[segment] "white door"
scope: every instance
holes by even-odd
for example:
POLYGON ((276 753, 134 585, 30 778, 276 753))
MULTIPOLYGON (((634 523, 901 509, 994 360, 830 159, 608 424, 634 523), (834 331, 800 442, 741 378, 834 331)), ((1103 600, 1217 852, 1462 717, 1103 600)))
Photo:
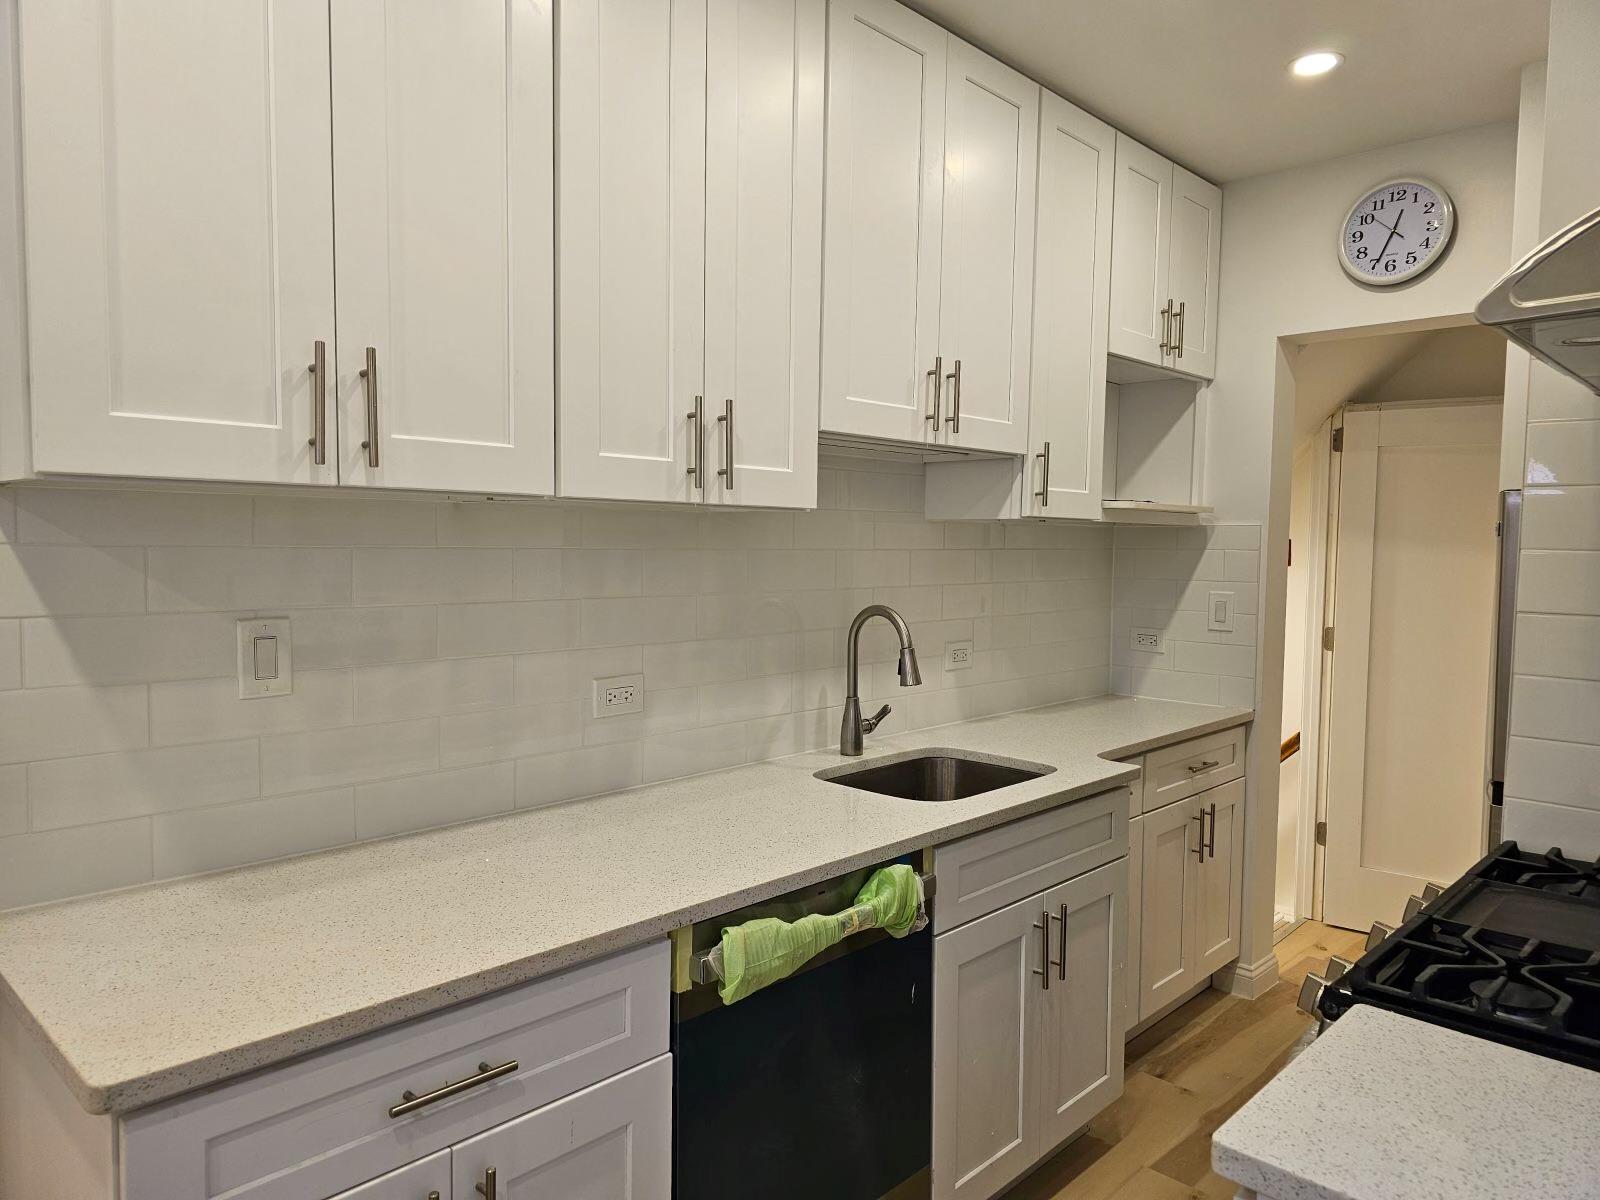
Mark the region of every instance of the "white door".
POLYGON ((1029 449, 1031 461, 1026 500, 1033 515, 1092 520, 1102 517, 1107 329, 1116 133, 1109 126, 1049 92, 1043 94, 1040 137, 1029 449))
POLYGON ((1216 337, 1218 318, 1217 289, 1220 266, 1221 190, 1182 168, 1174 165, 1171 205, 1172 225, 1169 253, 1169 291, 1178 308, 1172 338, 1175 354, 1169 356, 1168 362, 1179 370, 1209 379, 1215 375, 1216 337))
POLYGON ((300 483, 335 483, 338 457, 311 447, 318 382, 310 368, 321 346, 329 369, 335 361, 328 18, 327 0, 277 0, 268 19, 260 2, 222 0, 185 6, 180 20, 161 0, 24 0, 20 8, 24 183, 34 467, 41 472, 300 483))
POLYGON ((670 1056, 665 1055, 452 1147, 453 1196, 459 1200, 491 1194, 501 1200, 669 1200, 671 1192, 671 1133, 672 1073, 670 1056), (492 1188, 485 1186, 489 1171, 494 1171, 492 1188))
POLYGON ((947 66, 945 175, 942 235, 939 352, 944 361, 944 411, 934 424, 937 440, 951 445, 1020 454, 1027 448, 1040 90, 1039 85, 952 36, 947 66))
MULTIPOLYGON (((697 445, 713 456, 714 439, 696 433, 696 399, 703 395, 705 226, 706 0, 567 0, 562 7, 559 31, 559 338, 558 491, 565 496, 662 501, 699 500, 690 472, 697 445)), ((703 406, 711 424, 713 401, 708 397, 703 406)))
POLYGON ((452 1200, 451 1166, 451 1151, 446 1149, 339 1194, 329 1200, 452 1200))
POLYGON ((1245 786, 1242 778, 1200 794, 1195 800, 1204 819, 1205 856, 1196 873, 1196 898, 1197 976, 1208 976, 1239 957, 1242 920, 1244 805, 1245 786))
POLYGON ((816 506, 818 430, 826 0, 710 0, 707 18, 705 384, 708 456, 717 469, 707 472, 707 496, 721 503, 807 508, 816 506))
POLYGON ((1041 896, 1035 896, 936 937, 934 952, 933 1123, 932 1175, 934 1200, 973 1197, 987 1200, 1030 1166, 1037 1141, 1037 1057, 1031 1052, 1038 1016, 1036 995, 1042 993, 1050 921, 1041 896))
POLYGON ((1041 1014, 1035 1057, 1041 1060, 1039 1134, 1035 1155, 1040 1157, 1083 1126, 1121 1093, 1123 1081, 1123 1014, 1119 989, 1126 941, 1125 915, 1128 878, 1127 860, 1119 860, 1045 892, 1042 903, 1054 918, 1055 960, 1051 990, 1038 994, 1041 1014))
POLYGON ((1499 404, 1346 410, 1341 468, 1327 768, 1324 921, 1356 930, 1399 919, 1407 898, 1429 881, 1453 881, 1481 855, 1497 555, 1499 404))
POLYGON ((1197 938, 1195 933, 1198 835, 1196 803, 1192 798, 1143 815, 1143 849, 1138 1020, 1145 1020, 1189 990, 1200 978, 1196 961, 1197 938))
POLYGON ((1110 353, 1156 365, 1167 364, 1168 322, 1162 312, 1170 306, 1169 269, 1173 165, 1160 155, 1121 133, 1116 136, 1116 174, 1111 265, 1110 353))
POLYGON ((935 373, 939 331, 941 228, 945 165, 945 114, 948 35, 933 23, 890 0, 831 0, 829 26, 827 158, 824 279, 822 427, 830 431, 916 442, 929 438, 936 393, 943 385, 943 367, 935 373))
POLYGON ((550 0, 463 0, 443 7, 428 0, 342 0, 331 7, 337 230, 341 479, 344 484, 545 495, 554 491, 553 294, 553 96, 550 0))

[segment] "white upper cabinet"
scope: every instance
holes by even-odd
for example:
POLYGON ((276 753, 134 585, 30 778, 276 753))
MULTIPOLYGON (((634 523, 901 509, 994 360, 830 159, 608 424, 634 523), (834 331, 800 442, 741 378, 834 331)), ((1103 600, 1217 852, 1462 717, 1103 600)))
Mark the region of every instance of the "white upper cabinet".
POLYGON ((815 505, 821 241, 825 0, 570 0, 561 20, 560 420, 559 491, 565 496, 799 507, 815 505))
POLYGON ((718 502, 783 507, 815 507, 817 472, 826 8, 824 0, 709 0, 707 16, 705 405, 707 471, 705 496, 718 502))
POLYGON ((1029 357, 1034 269, 1034 225, 1040 98, 1040 86, 952 36, 947 61, 945 166, 941 266, 939 350, 944 359, 943 409, 935 426, 941 443, 1021 454, 1027 446, 1029 357))
POLYGON ((1109 126, 1054 95, 1045 92, 1041 117, 1031 391, 1030 462, 1025 510, 1037 516, 1098 520, 1101 516, 1113 198, 1117 135, 1109 126))
POLYGON ((827 430, 905 441, 921 441, 931 436, 935 397, 944 380, 939 358, 940 234, 944 193, 946 76, 949 34, 892 0, 833 0, 830 6, 822 426, 827 430))
POLYGON ((550 0, 465 0, 443 6, 428 0, 340 0, 331 7, 339 344, 337 377, 342 481, 377 486, 536 494, 554 491, 552 172, 553 98, 550 0))
POLYGON ((269 18, 260 3, 226 0, 184 6, 181 19, 167 0, 22 0, 20 27, 33 465, 38 472, 333 484, 338 462, 330 447, 319 465, 314 447, 318 345, 330 370, 335 360, 331 130, 327 0, 277 0, 269 18))
POLYGON ((705 225, 706 0, 570 0, 562 6, 559 55, 560 137, 559 329, 559 493, 566 496, 665 501, 698 499, 693 476, 697 446, 712 454, 712 438, 696 435, 696 399, 703 394, 705 225))
POLYGON ((1118 134, 1112 257, 1110 353, 1204 378, 1214 375, 1221 222, 1221 191, 1125 135, 1118 134))

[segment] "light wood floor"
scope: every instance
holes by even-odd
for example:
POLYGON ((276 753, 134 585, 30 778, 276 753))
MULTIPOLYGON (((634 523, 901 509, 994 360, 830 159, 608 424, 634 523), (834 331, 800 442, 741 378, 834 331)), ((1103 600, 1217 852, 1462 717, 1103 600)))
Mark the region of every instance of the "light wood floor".
POLYGON ((1331 953, 1358 957, 1364 936, 1307 921, 1277 945, 1282 981, 1254 1002, 1207 991, 1128 1043, 1124 1095, 1091 1124, 1089 1131, 1014 1186, 1002 1200, 1233 1200, 1236 1188, 1210 1171, 1211 1133, 1283 1068, 1311 1020, 1294 1008, 1300 984, 1307 972, 1322 967, 1331 953))

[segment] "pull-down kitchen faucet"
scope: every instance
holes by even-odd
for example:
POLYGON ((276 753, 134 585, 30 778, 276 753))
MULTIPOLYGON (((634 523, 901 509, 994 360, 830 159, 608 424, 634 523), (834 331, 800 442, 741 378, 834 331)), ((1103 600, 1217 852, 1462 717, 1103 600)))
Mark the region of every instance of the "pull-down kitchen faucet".
POLYGON ((874 617, 882 617, 894 626, 900 641, 898 670, 901 687, 917 686, 922 682, 909 628, 899 613, 887 606, 873 603, 857 613, 849 629, 847 649, 847 693, 841 728, 840 755, 857 756, 863 754, 863 735, 873 731, 892 710, 887 703, 870 718, 862 718, 859 704, 858 647, 860 630, 867 621, 874 617))

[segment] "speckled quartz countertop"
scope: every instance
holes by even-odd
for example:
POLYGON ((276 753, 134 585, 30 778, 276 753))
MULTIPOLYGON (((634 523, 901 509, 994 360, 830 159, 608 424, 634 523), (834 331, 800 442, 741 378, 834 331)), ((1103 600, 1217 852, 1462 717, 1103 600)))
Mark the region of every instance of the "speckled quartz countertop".
POLYGON ((126 1111, 665 934, 669 930, 884 858, 961 836, 1134 780, 1138 769, 1108 760, 1247 721, 1250 710, 1106 697, 871 740, 862 760, 815 752, 420 834, 0 915, 0 994, 32 1029, 79 1100, 90 1112, 126 1111), (942 804, 900 800, 816 780, 817 770, 924 747, 946 747, 1051 765, 1054 773, 984 795, 942 804))
POLYGON ((1595 1200, 1600 1191, 1600 1073, 1361 1004, 1342 1017, 1213 1135, 1214 1171, 1269 1200, 1496 1200, 1506 1197, 1537 1197, 1541 1200, 1595 1200))

